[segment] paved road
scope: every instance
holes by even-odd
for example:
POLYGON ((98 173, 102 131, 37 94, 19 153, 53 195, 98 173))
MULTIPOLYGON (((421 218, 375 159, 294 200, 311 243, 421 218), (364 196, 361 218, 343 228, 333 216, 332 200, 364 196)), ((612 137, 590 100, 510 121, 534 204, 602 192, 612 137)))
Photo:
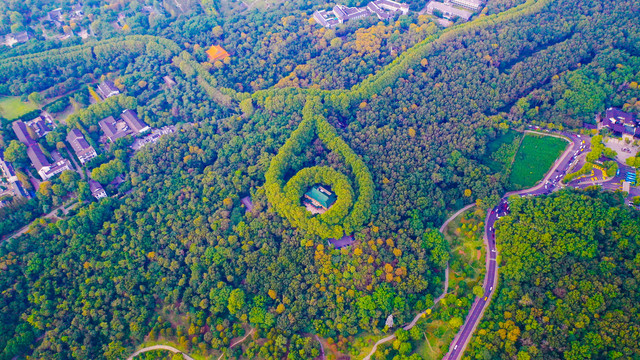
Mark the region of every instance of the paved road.
POLYGON ((148 347, 139 350, 134 353, 129 357, 128 356, 127 360, 133 360, 133 358, 142 353, 143 353, 154 350, 167 350, 169 351, 177 354, 181 354, 185 360, 194 360, 194 359, 177 349, 173 347, 165 345, 156 345, 148 347))
POLYGON ((484 295, 475 300, 464 324, 450 345, 450 352, 442 358, 449 360, 458 360, 462 355, 471 337, 493 295, 497 282, 498 273, 497 254, 495 239, 495 221, 509 213, 508 196, 517 195, 523 196, 547 194, 560 187, 560 182, 564 176, 578 160, 579 156, 588 152, 589 140, 571 133, 560 133, 559 135, 571 141, 570 145, 552 167, 543 179, 535 186, 529 189, 507 193, 496 207, 490 210, 486 217, 484 238, 487 251, 486 264, 487 270, 484 283, 484 295))
POLYGON ((77 206, 78 202, 72 204, 67 208, 65 208, 64 205, 60 205, 52 210, 47 214, 41 217, 35 219, 31 222, 12 234, 7 236, 3 239, 0 239, 0 242, 14 238, 19 236, 25 233, 33 223, 43 218, 52 218, 56 216, 57 211, 61 209, 64 215, 68 214, 68 212, 77 206))

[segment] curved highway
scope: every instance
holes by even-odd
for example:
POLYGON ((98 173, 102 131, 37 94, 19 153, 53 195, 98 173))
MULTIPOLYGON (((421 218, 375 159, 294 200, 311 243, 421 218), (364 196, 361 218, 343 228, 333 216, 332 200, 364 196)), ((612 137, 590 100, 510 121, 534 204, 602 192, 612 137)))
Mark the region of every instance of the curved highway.
MULTIPOLYGON (((484 239, 487 250, 486 263, 486 274, 484 284, 484 292, 483 296, 476 298, 467 317, 465 322, 452 342, 448 353, 442 358, 448 360, 456 360, 460 359, 471 337, 493 295, 497 282, 498 273, 497 254, 498 254, 495 241, 495 221, 509 213, 508 197, 513 195, 528 196, 533 196, 550 193, 560 187, 560 182, 573 165, 579 161, 579 156, 587 152, 590 146, 588 137, 562 132, 561 137, 570 140, 570 145, 552 167, 541 182, 532 188, 505 194, 498 205, 489 211, 486 218, 484 239)), ((555 134, 541 133, 544 135, 559 136, 555 134)))

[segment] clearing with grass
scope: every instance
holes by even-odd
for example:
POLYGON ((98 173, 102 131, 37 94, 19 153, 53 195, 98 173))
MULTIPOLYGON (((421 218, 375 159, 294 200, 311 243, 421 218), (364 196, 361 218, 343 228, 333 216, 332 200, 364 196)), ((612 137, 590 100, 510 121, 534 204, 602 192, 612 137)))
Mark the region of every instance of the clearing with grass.
POLYGON ((38 109, 37 106, 29 102, 26 103, 21 101, 20 97, 2 97, 0 100, 0 116, 1 116, 9 120, 15 119, 31 111, 38 109))
POLYGON ((525 136, 515 158, 509 178, 509 186, 510 190, 517 190, 531 187, 541 180, 557 158, 561 155, 568 145, 567 140, 556 137, 528 133, 525 136))

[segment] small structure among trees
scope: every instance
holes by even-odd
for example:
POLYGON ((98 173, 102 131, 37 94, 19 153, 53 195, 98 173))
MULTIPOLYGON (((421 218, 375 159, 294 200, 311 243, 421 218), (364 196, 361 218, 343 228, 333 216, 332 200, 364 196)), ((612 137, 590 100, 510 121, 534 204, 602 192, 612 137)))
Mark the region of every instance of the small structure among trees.
POLYGON ((312 186, 310 190, 304 194, 303 202, 307 209, 308 210, 313 213, 323 213, 326 211, 336 202, 337 198, 336 194, 321 185, 317 184, 312 186))
POLYGON ((228 52, 225 49, 218 45, 212 45, 206 52, 210 62, 214 62, 219 60, 223 60, 225 58, 230 56, 228 52))

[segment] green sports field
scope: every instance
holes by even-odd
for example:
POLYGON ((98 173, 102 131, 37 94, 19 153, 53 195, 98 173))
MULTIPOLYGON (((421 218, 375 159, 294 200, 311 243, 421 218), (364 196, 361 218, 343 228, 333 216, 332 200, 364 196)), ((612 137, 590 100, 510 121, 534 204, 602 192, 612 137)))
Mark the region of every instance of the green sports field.
POLYGON ((0 100, 0 115, 5 118, 9 120, 15 119, 31 111, 38 109, 39 108, 31 103, 25 103, 20 100, 20 97, 2 97, 0 100))
POLYGON ((561 155, 568 145, 568 141, 555 137, 531 134, 527 134, 524 138, 520 147, 516 155, 509 179, 509 186, 511 190, 523 189, 531 187, 541 180, 557 158, 561 155))

